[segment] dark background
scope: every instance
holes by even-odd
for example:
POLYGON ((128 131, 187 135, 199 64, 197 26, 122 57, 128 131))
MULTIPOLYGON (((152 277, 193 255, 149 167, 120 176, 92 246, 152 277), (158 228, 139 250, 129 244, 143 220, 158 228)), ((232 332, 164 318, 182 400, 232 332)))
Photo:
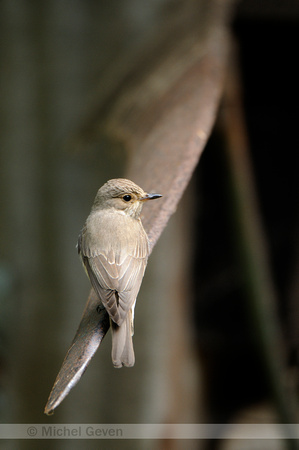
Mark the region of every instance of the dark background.
MULTIPOLYGON (((297 367, 298 337, 297 327, 298 319, 298 289, 296 281, 298 274, 298 149, 299 140, 296 124, 298 118, 298 83, 299 69, 294 63, 294 50, 299 37, 297 16, 291 13, 291 5, 286 6, 284 11, 265 6, 249 8, 252 2, 241 2, 232 27, 238 48, 244 107, 249 141, 259 205, 266 234, 272 274, 277 292, 278 308, 284 335, 287 342, 287 354, 290 367, 297 367)), ((202 230, 202 235, 199 239, 199 248, 196 269, 196 274, 200 273, 196 283, 200 298, 196 307, 196 320, 199 330, 199 346, 207 359, 211 411, 214 421, 223 422, 241 408, 266 400, 269 396, 268 384, 263 369, 263 363, 257 350, 252 322, 248 318, 248 308, 240 274, 231 218, 228 214, 230 199, 227 187, 228 177, 221 139, 216 129, 207 146, 196 174, 199 188, 203 190, 202 199, 203 207, 197 224, 202 230)))

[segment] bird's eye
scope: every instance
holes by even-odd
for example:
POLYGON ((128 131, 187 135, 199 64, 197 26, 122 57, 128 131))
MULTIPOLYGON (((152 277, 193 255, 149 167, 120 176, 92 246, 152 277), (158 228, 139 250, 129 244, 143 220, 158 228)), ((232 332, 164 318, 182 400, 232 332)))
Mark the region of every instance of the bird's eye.
POLYGON ((132 199, 131 195, 124 195, 123 198, 124 201, 128 202, 132 199))

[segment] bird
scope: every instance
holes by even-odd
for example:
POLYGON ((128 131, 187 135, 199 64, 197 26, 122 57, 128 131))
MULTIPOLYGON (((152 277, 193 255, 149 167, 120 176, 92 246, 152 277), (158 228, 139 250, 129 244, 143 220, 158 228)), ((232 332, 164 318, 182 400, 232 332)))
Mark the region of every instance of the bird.
POLYGON ((116 178, 108 181, 98 190, 90 213, 79 235, 77 247, 85 269, 93 288, 99 299, 98 308, 105 308, 109 315, 112 337, 112 349, 111 354, 112 362, 115 368, 132 367, 135 363, 135 357, 132 338, 134 331, 134 311, 137 297, 145 271, 149 254, 149 240, 142 224, 140 216, 142 208, 144 202, 162 197, 161 194, 147 193, 132 181, 124 178, 116 178))

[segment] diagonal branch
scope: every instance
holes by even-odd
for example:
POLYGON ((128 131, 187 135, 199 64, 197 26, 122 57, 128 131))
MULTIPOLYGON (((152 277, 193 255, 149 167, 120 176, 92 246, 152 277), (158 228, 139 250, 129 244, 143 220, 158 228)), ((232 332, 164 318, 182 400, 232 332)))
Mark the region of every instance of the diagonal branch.
MULTIPOLYGON (((226 23, 231 1, 218 2, 209 0, 202 2, 201 13, 206 12, 202 17, 193 17, 192 26, 187 25, 179 34, 168 49, 168 53, 152 60, 152 65, 147 64, 147 72, 138 75, 138 68, 130 73, 130 77, 117 89, 115 94, 89 122, 89 133, 96 134, 99 130, 111 139, 119 139, 130 152, 126 177, 141 185, 146 191, 155 190, 163 194, 161 201, 152 204, 145 208, 142 220, 149 237, 152 249, 175 210, 198 162, 214 123, 222 90, 228 43, 226 31, 226 23)), ((51 414, 79 380, 109 328, 108 314, 105 312, 97 313, 95 293, 91 291, 79 328, 64 361, 49 397, 45 410, 45 414, 51 414)), ((154 51, 161 56, 158 45, 154 51)))

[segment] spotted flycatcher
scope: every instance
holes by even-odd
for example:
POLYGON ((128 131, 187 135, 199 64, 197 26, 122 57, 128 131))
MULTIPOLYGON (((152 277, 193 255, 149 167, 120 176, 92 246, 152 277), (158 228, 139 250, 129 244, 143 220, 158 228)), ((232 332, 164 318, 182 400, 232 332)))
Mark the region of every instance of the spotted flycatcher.
POLYGON ((99 298, 99 307, 105 307, 109 315, 112 333, 112 361, 114 366, 118 368, 125 366, 130 367, 134 365, 135 359, 132 339, 133 331, 134 308, 146 266, 149 253, 149 244, 147 235, 144 229, 140 218, 143 202, 161 197, 161 194, 149 194, 131 181, 126 179, 112 179, 103 185, 98 191, 90 213, 78 238, 78 250, 93 288, 99 298))

